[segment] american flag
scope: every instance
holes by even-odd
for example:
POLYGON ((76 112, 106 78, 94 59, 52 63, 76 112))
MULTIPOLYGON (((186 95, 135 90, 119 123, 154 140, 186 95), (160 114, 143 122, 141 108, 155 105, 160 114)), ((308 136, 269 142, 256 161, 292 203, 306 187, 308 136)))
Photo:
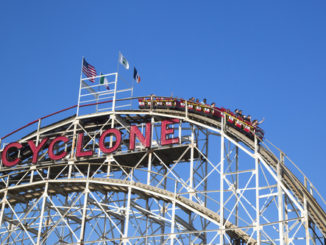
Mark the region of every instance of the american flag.
MULTIPOLYGON (((83 58, 83 62, 82 69, 83 73, 89 78, 89 77, 93 77, 96 76, 96 72, 95 67, 91 65, 84 59, 83 58)), ((95 82, 94 78, 93 78, 89 80, 92 82, 95 82)))

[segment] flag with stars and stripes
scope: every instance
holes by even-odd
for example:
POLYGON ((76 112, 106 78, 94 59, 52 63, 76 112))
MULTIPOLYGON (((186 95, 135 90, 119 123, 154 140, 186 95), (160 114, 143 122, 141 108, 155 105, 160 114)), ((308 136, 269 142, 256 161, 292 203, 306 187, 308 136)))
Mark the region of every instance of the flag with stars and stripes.
MULTIPOLYGON (((83 58, 83 62, 82 69, 83 72, 88 78, 96 76, 96 72, 95 67, 89 64, 85 59, 86 58, 83 58)), ((91 78, 90 80, 91 82, 95 82, 94 78, 91 78)))

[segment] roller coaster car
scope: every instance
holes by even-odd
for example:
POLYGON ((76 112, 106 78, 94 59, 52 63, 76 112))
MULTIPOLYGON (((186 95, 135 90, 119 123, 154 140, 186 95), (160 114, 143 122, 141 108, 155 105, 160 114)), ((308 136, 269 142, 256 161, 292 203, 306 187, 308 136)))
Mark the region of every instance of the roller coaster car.
POLYGON ((222 116, 223 109, 225 112, 225 109, 223 108, 214 107, 213 109, 212 107, 211 114, 212 116, 220 119, 222 116))
POLYGON ((246 133, 250 133, 251 131, 252 126, 251 122, 247 121, 244 121, 246 122, 243 124, 243 129, 246 133))
POLYGON ((172 109, 174 106, 174 102, 173 104, 174 100, 172 99, 167 99, 163 100, 163 105, 167 108, 172 109))
POLYGON ((180 110, 184 110, 185 106, 185 100, 180 99, 176 99, 175 101, 176 109, 180 110))
POLYGON ((236 119, 236 117, 234 113, 230 112, 229 112, 227 113, 226 114, 226 120, 228 124, 232 124, 233 125, 235 123, 236 119))
POLYGON ((203 111, 205 115, 210 115, 211 111, 211 107, 208 105, 204 105, 203 107, 203 111))
POLYGON ((195 109, 197 112, 201 112, 202 110, 202 106, 200 104, 196 104, 195 109))
MULTIPOLYGON (((205 105, 191 101, 186 101, 182 99, 156 97, 152 98, 153 104, 153 108, 162 109, 174 109, 184 111, 186 108, 186 103, 188 111, 206 116, 212 118, 219 121, 221 117, 224 117, 228 125, 236 129, 244 134, 249 138, 253 139, 255 134, 258 136, 259 140, 262 140, 264 136, 264 131, 260 127, 256 126, 256 127, 252 126, 252 123, 248 121, 244 121, 242 117, 237 117, 234 113, 229 110, 224 108, 212 107, 209 105, 205 105)), ((149 109, 151 106, 151 98, 146 99, 141 97, 139 100, 139 109, 149 109)))
POLYGON ((139 108, 141 109, 145 109, 145 99, 143 98, 139 98, 138 100, 139 104, 139 108))
POLYGON ((195 107, 195 103, 191 102, 188 102, 187 105, 188 107, 188 111, 193 111, 195 107))
POLYGON ((153 102, 154 106, 153 104, 154 108, 161 109, 165 108, 163 105, 163 99, 164 98, 156 97, 153 102))
POLYGON ((261 139, 263 139, 264 135, 264 130, 257 126, 255 130, 256 135, 261 139))
POLYGON ((142 109, 149 109, 151 106, 151 100, 149 99, 143 98, 139 98, 138 100, 139 104, 139 108, 142 109))
POLYGON ((239 128, 239 129, 243 129, 244 124, 241 117, 237 117, 235 121, 235 126, 239 128))

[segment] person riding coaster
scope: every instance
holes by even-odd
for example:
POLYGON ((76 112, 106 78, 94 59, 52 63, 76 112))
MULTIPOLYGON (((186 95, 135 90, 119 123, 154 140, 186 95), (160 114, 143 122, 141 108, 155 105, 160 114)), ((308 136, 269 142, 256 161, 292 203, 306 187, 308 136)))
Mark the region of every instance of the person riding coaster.
MULTIPOLYGON (((264 121, 264 117, 259 123, 256 119, 251 122, 251 115, 243 116, 242 110, 236 109, 234 113, 228 109, 216 107, 214 102, 210 105, 204 104, 206 105, 201 104, 197 98, 196 103, 192 97, 190 101, 185 101, 184 99, 170 98, 157 97, 153 99, 155 105, 154 107, 158 109, 174 109, 182 111, 186 111, 186 104, 188 111, 194 113, 199 114, 203 116, 209 117, 214 119, 220 121, 223 116, 226 120, 226 123, 230 126, 236 129, 244 134, 248 137, 252 139, 254 135, 257 135, 260 142, 264 136, 264 132, 258 125, 264 121)), ((151 106, 151 99, 143 99, 138 100, 140 109, 149 109, 151 106)))

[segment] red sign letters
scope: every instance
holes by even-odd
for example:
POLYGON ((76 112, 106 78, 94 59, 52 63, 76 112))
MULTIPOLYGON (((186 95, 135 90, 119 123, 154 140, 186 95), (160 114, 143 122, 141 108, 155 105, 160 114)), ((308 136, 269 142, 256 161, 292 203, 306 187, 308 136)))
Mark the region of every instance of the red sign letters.
MULTIPOLYGON (((46 150, 44 146, 48 145, 47 149, 47 153, 50 159, 56 161, 60 160, 67 156, 68 152, 64 150, 59 153, 55 153, 54 150, 55 146, 60 143, 65 144, 69 142, 69 138, 61 135, 53 139, 49 142, 49 138, 43 138, 38 144, 32 140, 27 141, 28 147, 32 153, 32 164, 36 164, 38 161, 40 151, 46 150)), ((122 137, 121 133, 118 129, 112 128, 102 132, 99 138, 98 144, 101 151, 106 154, 110 154, 116 151, 120 146, 122 137), (116 140, 109 145, 104 142, 109 137, 116 140)), ((142 145, 147 148, 151 148, 152 128, 151 123, 146 123, 145 136, 143 135, 138 127, 133 125, 130 126, 129 143, 129 150, 135 150, 136 137, 142 145)), ((170 119, 161 121, 161 145, 179 144, 179 138, 172 138, 174 134, 174 128, 172 128, 168 125, 179 123, 179 119, 170 119)), ((11 152, 21 150, 23 147, 22 143, 14 142, 5 146, 1 154, 2 164, 7 167, 15 166, 21 162, 21 158, 17 156, 16 158, 12 159, 12 156, 9 160, 8 154, 11 152)), ((93 155, 93 150, 84 150, 84 133, 79 133, 77 136, 77 142, 75 152, 75 158, 85 157, 89 157, 93 155)))

